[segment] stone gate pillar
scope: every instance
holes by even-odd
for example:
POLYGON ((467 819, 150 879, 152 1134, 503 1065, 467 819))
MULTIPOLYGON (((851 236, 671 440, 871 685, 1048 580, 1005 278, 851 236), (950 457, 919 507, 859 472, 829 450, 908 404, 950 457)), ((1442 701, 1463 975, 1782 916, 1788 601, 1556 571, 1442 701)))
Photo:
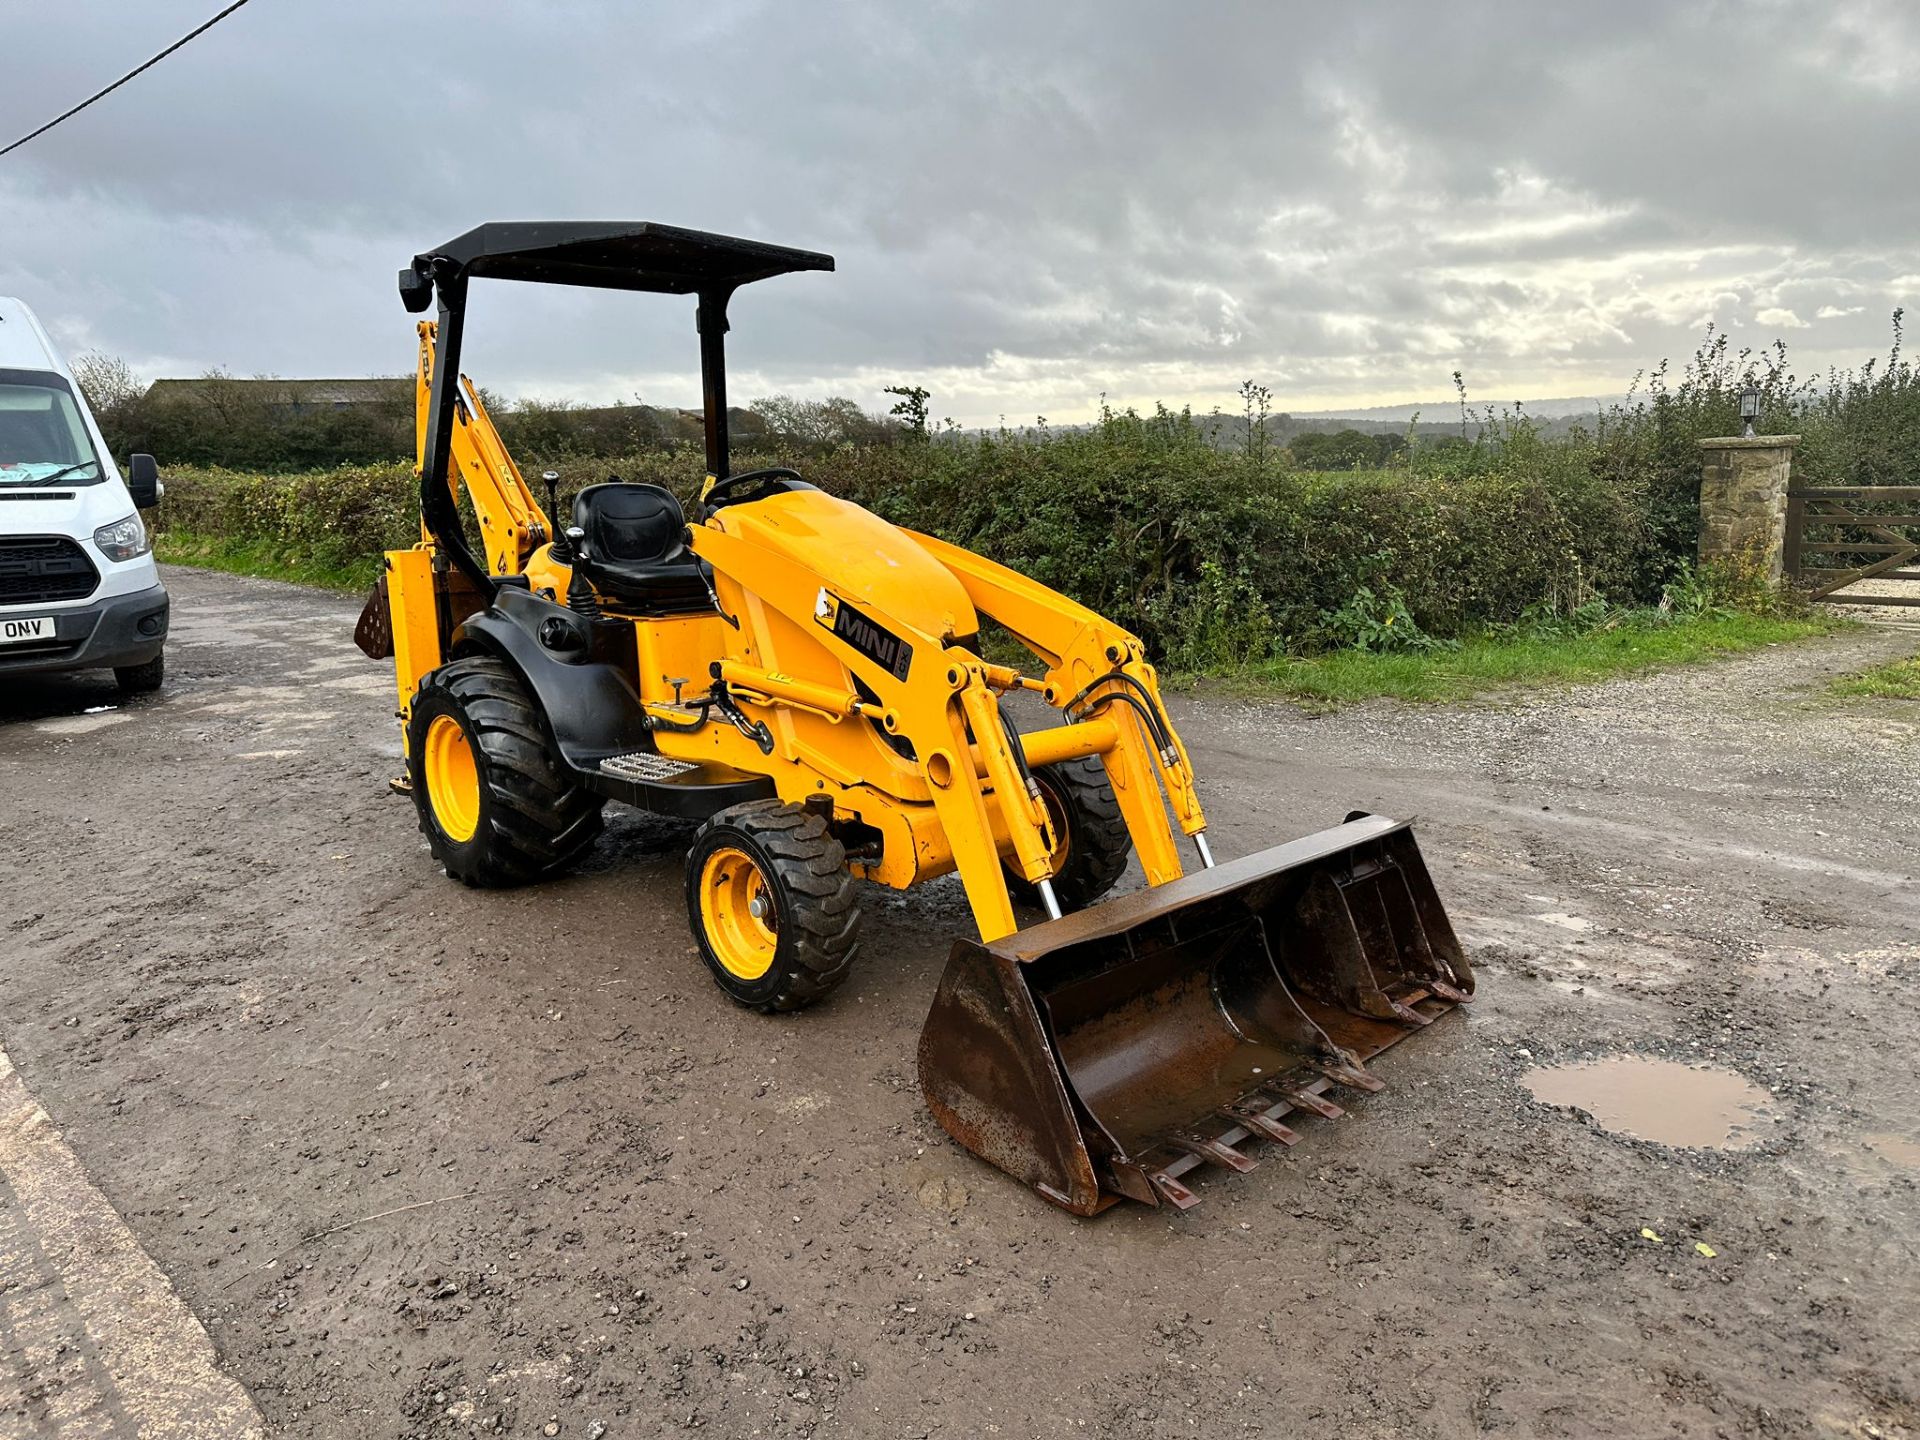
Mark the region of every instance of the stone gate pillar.
POLYGON ((1701 440, 1702 462, 1698 556, 1703 564, 1716 561, 1758 564, 1769 583, 1779 583, 1783 573, 1783 552, 1787 497, 1793 453, 1801 437, 1797 435, 1713 438, 1701 440))

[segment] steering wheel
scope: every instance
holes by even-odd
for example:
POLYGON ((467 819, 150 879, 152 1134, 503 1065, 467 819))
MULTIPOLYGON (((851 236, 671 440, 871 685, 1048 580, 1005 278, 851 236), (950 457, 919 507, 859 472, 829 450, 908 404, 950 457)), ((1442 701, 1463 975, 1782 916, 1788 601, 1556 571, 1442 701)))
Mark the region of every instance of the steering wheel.
POLYGON ((787 467, 768 467, 735 474, 716 482, 702 499, 709 510, 762 498, 766 495, 790 488, 789 482, 805 485, 804 479, 797 471, 787 467), (734 493, 736 487, 746 487, 746 493, 734 493))

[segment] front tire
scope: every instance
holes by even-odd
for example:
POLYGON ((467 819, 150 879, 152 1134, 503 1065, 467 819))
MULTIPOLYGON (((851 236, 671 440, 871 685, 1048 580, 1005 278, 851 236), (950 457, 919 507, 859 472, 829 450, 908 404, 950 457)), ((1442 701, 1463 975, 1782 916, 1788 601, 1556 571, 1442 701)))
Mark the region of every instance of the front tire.
MULTIPOLYGON (((1032 771, 1056 835, 1054 893, 1064 912, 1088 907, 1111 890, 1125 871, 1133 850, 1125 820, 1102 761, 1095 755, 1039 766, 1032 771)), ((1015 901, 1037 908, 1042 903, 1037 886, 1006 870, 1010 894, 1015 901)))
POLYGON ((857 952, 861 918, 856 889, 842 847, 822 818, 796 805, 759 800, 731 807, 711 817, 696 833, 687 859, 686 893, 691 925, 700 951, 718 986, 739 1004, 766 1012, 793 1011, 816 1002, 845 980, 857 952))
POLYGON ((129 694, 151 693, 160 690, 164 680, 164 651, 155 654, 149 661, 135 665, 114 667, 113 671, 117 684, 122 691, 129 694))
POLYGON ((408 726, 408 771, 420 825, 433 854, 449 876, 475 887, 500 888, 541 879, 569 866, 589 848, 600 831, 603 799, 585 788, 562 761, 540 713, 517 674, 499 659, 485 656, 458 660, 424 675, 413 699, 408 726))

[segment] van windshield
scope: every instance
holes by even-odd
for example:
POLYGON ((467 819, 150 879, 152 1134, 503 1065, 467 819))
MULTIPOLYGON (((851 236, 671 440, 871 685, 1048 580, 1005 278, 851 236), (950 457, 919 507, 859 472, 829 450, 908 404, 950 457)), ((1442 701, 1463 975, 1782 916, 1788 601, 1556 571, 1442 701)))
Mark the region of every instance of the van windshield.
POLYGON ((58 483, 80 485, 96 483, 105 477, 86 425, 72 395, 64 387, 14 379, 0 383, 0 487, 32 486, 58 479, 58 483))

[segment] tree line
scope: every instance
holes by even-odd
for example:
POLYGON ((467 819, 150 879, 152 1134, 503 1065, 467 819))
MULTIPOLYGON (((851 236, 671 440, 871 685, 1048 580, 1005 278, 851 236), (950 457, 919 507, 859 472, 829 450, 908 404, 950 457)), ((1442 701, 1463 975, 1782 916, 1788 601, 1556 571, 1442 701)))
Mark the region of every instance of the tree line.
MULTIPOLYGON (((189 382, 144 383, 120 358, 92 352, 79 357, 74 370, 111 451, 121 459, 136 451, 154 454, 164 463, 277 473, 411 460, 415 446, 414 378, 408 376, 338 382, 242 378, 217 370, 189 382), (350 388, 351 401, 337 398, 350 388)), ((702 429, 699 412, 639 403, 587 407, 567 400, 508 399, 482 388, 481 400, 513 453, 543 460, 607 458, 701 443, 702 429)), ((776 394, 729 411, 730 429, 738 445, 776 445, 803 453, 904 442, 925 434, 924 391, 919 409, 904 386, 894 392, 907 396, 891 415, 871 414, 846 396, 814 400, 776 394)))
MULTIPOLYGON (((216 370, 189 382, 145 383, 118 357, 88 352, 74 367, 111 451, 123 460, 135 450, 155 454, 163 463, 279 473, 410 460, 415 449, 414 382, 408 375, 347 382, 244 378, 216 370), (344 404, 334 397, 349 385, 355 398, 344 404)), ((604 459, 701 444, 702 426, 699 412, 642 403, 588 406, 565 400, 509 399, 482 389, 481 398, 511 451, 530 460, 604 459)), ((816 455, 842 449, 919 443, 965 435, 951 420, 935 428, 925 387, 902 384, 884 390, 896 400, 888 413, 872 413, 848 397, 805 399, 778 393, 729 410, 730 431, 737 446, 816 455)), ((1349 429, 1298 432, 1273 449, 1275 458, 1304 470, 1344 471, 1385 468, 1405 461, 1409 441, 1405 433, 1349 429)), ((1238 447, 1246 437, 1202 422, 1218 446, 1238 447)), ((1264 432, 1286 427, 1287 416, 1269 418, 1264 432)))

